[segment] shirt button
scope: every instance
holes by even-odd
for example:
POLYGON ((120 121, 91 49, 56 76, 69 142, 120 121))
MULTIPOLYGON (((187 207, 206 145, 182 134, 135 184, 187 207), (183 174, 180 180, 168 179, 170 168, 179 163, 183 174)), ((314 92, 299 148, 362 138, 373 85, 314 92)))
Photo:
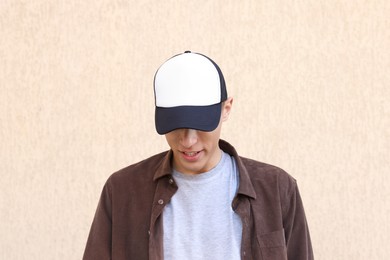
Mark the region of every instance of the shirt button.
POLYGON ((164 202, 161 198, 159 201, 158 199, 158 204, 162 205, 164 202))
POLYGON ((169 179, 169 184, 173 184, 174 180, 173 182, 173 179, 169 179))

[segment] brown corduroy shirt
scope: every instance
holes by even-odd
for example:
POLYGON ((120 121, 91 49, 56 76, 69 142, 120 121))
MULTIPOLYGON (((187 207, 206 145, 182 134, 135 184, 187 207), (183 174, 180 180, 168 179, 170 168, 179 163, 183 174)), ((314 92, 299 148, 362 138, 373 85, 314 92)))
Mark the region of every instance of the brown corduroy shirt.
MULTIPOLYGON (((103 189, 90 232, 84 254, 83 260, 163 260, 163 228, 162 213, 165 206, 174 195, 178 188, 171 175, 172 171, 171 164, 172 151, 162 153, 118 171, 109 177, 103 189)), ((232 203, 232 208, 241 218, 243 228, 242 232, 241 259, 261 259, 277 260, 281 259, 298 260, 306 260, 313 259, 313 255, 310 237, 303 206, 296 182, 292 177, 279 168, 239 156, 233 147, 225 141, 220 140, 220 148, 225 152, 233 156, 236 161, 240 175, 238 192, 232 203)))

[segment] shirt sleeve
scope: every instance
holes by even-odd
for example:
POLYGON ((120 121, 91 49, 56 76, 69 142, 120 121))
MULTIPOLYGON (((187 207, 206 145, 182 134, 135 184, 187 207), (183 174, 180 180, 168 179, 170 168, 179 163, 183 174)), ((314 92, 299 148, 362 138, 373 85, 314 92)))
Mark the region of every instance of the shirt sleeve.
POLYGON ((112 211, 111 194, 109 186, 109 179, 103 189, 93 221, 90 231, 86 246, 84 253, 83 260, 107 260, 111 259, 112 225, 112 211))
POLYGON ((295 180, 294 180, 289 193, 287 197, 286 202, 284 209, 283 223, 284 225, 286 243, 288 259, 291 260, 310 260, 314 259, 310 235, 306 218, 301 197, 295 180))

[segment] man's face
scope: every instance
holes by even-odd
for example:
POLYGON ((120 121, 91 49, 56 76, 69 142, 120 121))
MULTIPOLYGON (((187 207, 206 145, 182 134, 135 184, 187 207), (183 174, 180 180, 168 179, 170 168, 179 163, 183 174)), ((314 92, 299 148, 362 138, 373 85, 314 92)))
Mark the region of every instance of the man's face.
POLYGON ((223 103, 220 122, 217 128, 211 132, 207 132, 191 129, 178 129, 168 133, 165 136, 167 141, 173 152, 173 167, 179 172, 187 174, 197 174, 207 172, 216 166, 220 160, 221 156, 221 151, 218 144, 221 132, 222 123, 228 119, 228 116, 231 109, 233 99, 230 98, 223 103))

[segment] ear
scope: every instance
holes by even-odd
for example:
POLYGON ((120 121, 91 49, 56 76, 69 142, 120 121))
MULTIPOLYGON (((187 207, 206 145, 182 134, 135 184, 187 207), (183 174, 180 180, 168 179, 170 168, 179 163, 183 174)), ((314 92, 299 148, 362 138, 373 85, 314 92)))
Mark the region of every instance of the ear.
POLYGON ((233 97, 229 97, 226 101, 223 102, 221 116, 221 121, 224 122, 228 120, 229 116, 230 113, 232 108, 233 102, 233 97))

